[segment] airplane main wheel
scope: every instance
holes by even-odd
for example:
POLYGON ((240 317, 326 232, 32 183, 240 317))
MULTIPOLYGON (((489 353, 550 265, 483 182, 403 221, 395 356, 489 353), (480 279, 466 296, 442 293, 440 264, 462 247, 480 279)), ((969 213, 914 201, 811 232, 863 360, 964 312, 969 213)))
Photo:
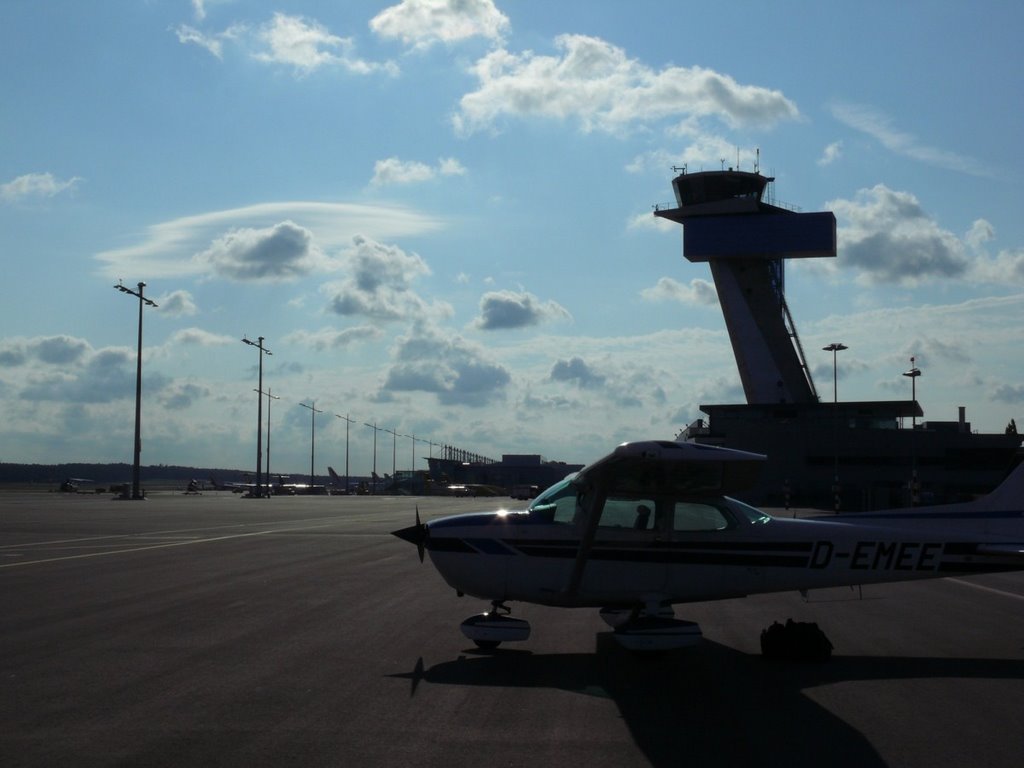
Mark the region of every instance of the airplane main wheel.
POLYGON ((485 650, 491 650, 497 648, 500 644, 501 641, 491 640, 480 640, 478 639, 473 641, 476 645, 478 647, 485 650))

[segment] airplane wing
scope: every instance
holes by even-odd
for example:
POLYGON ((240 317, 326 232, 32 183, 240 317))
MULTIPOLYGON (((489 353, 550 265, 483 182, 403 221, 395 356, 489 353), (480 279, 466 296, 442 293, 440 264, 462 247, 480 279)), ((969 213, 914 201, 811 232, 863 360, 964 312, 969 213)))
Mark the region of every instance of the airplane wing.
POLYGON ((670 441, 643 441, 622 444, 609 454, 581 470, 575 479, 578 484, 605 485, 618 491, 643 491, 657 488, 679 495, 720 494, 728 495, 751 487, 760 475, 765 455, 693 443, 681 443, 670 441))

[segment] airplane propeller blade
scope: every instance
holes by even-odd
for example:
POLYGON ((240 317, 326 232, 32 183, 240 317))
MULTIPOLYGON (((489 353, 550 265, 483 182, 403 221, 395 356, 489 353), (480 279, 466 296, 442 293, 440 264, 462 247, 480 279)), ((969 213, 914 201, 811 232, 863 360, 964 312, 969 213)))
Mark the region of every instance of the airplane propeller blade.
POLYGON ((427 526, 420 521, 417 504, 415 514, 415 524, 411 526, 391 532, 397 537, 416 545, 420 562, 423 562, 427 539, 429 538, 429 530, 427 526))

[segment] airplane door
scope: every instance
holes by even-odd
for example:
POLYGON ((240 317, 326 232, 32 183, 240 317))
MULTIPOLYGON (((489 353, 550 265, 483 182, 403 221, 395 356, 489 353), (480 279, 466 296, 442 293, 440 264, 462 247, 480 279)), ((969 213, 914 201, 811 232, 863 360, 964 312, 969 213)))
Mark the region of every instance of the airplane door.
MULTIPOLYGON (((697 599, 702 596, 731 597, 737 588, 731 583, 737 576, 736 569, 724 566, 731 556, 724 546, 734 521, 720 506, 711 502, 677 500, 667 504, 665 509, 671 542, 672 560, 667 577, 667 589, 676 599, 697 599)), ((747 594, 742 590, 737 594, 747 594)))
POLYGON ((608 495, 600 504, 600 515, 584 581, 584 588, 612 601, 638 595, 662 593, 666 587, 667 568, 659 546, 666 537, 667 518, 660 513, 654 498, 608 495))

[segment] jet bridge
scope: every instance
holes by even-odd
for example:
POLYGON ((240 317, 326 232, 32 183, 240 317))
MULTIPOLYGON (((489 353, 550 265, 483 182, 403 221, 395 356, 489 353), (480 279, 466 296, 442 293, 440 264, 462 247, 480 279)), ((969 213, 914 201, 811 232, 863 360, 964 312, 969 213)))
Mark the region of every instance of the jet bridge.
POLYGON ((818 396, 784 294, 784 260, 790 258, 836 256, 836 220, 831 212, 800 213, 764 200, 773 178, 754 172, 731 170, 689 173, 685 170, 672 181, 677 207, 657 207, 653 215, 680 223, 684 228, 684 257, 692 262, 709 263, 748 404, 793 403, 818 403, 818 396))

